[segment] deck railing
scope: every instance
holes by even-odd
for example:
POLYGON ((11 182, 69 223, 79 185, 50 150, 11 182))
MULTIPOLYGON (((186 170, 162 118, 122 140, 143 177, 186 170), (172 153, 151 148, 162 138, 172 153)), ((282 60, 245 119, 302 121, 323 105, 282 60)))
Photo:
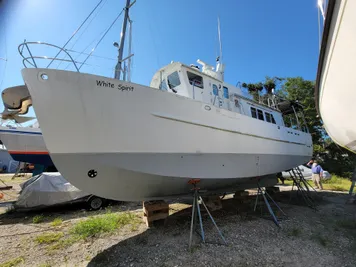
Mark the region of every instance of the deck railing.
POLYGON ((32 67, 37 68, 39 67, 38 60, 39 59, 50 60, 49 64, 45 68, 49 68, 53 62, 57 61, 64 62, 68 62, 68 63, 73 65, 76 71, 79 72, 80 68, 77 64, 83 64, 83 63, 75 61, 68 51, 69 50, 63 49, 64 48, 49 43, 41 42, 29 42, 25 41, 18 46, 18 51, 23 59, 23 64, 25 68, 32 67), (34 45, 40 46, 44 46, 57 49, 58 51, 56 55, 57 56, 51 57, 43 55, 35 55, 32 53, 31 46, 35 46, 34 45), (63 59, 58 57, 62 52, 66 55, 63 59))

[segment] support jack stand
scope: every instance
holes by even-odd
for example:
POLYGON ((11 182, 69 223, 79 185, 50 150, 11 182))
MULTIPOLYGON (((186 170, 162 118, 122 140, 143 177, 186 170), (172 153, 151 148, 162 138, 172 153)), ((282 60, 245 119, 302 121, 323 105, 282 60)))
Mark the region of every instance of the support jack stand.
POLYGON ((205 242, 205 235, 203 225, 201 212, 200 208, 199 201, 200 200, 207 212, 209 216, 225 245, 227 244, 226 241, 221 232, 212 216, 199 193, 199 189, 201 189, 197 187, 197 185, 200 181, 200 179, 190 179, 188 183, 193 185, 193 190, 192 188, 193 192, 194 190, 193 197, 192 216, 191 221, 190 236, 189 243, 189 247, 190 251, 192 247, 193 233, 194 229, 196 226, 195 224, 197 219, 199 218, 200 234, 198 232, 204 244, 205 242))
POLYGON ((254 208, 254 210, 255 212, 257 207, 259 196, 263 196, 262 197, 269 212, 272 217, 274 223, 279 227, 280 227, 280 224, 268 200, 268 198, 269 198, 282 214, 286 217, 288 217, 287 216, 279 206, 267 192, 265 188, 261 188, 261 187, 258 182, 257 184, 258 186, 258 190, 254 208))

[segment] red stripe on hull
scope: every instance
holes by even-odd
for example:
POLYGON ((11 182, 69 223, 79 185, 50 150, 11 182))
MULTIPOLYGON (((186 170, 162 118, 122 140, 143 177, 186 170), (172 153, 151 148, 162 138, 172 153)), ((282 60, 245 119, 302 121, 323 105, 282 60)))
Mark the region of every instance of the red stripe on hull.
POLYGON ((48 151, 8 151, 10 155, 11 154, 19 154, 34 155, 47 155, 49 154, 48 151))

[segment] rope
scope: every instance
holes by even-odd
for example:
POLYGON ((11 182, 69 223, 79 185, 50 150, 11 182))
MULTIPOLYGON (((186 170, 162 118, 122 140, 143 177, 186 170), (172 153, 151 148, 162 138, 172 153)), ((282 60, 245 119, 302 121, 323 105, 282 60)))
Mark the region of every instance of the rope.
MULTIPOLYGON (((101 6, 96 13, 89 22, 85 28, 77 39, 67 51, 71 51, 72 50, 75 45, 81 38, 93 21, 97 16, 100 12, 104 5, 106 4, 107 0, 105 0, 105 1, 101 6)), ((63 62, 64 61, 60 61, 57 67, 58 70, 59 67, 63 62)), ((65 68, 66 70, 71 63, 68 63, 67 67, 65 68)), ((65 56, 66 59, 67 55, 67 53, 65 56)), ((74 51, 72 51, 72 52, 76 52, 74 51)))
POLYGON ((107 0, 105 0, 105 1, 101 6, 98 11, 92 18, 89 22, 86 27, 82 32, 80 36, 78 38, 73 44, 70 49, 73 49, 74 46, 86 31, 96 17, 100 12, 104 5, 106 4, 107 0))
MULTIPOLYGON (((56 58, 67 45, 73 38, 86 22, 89 18, 102 2, 104 0, 100 0, 99 2, 86 18, 79 27, 75 31, 69 39, 64 45, 62 48, 62 50, 60 50, 54 58, 56 58)), ((48 63, 47 69, 51 65, 54 60, 53 58, 49 64, 48 63)))
POLYGON ((100 39, 93 49, 91 51, 84 61, 83 62, 79 68, 80 71, 81 68, 88 59, 90 57, 97 47, 101 42, 106 35, 110 30, 114 24, 115 24, 118 19, 122 14, 125 9, 126 8, 124 8, 115 19, 111 24, 107 30, 106 30, 104 34, 100 39))
MULTIPOLYGON (((113 58, 101 56, 96 55, 92 55, 90 56, 94 57, 110 60, 118 60, 115 58, 113 58)), ((85 55, 91 55, 88 53, 86 53, 73 50, 68 49, 67 51, 69 52, 82 54, 85 55)))

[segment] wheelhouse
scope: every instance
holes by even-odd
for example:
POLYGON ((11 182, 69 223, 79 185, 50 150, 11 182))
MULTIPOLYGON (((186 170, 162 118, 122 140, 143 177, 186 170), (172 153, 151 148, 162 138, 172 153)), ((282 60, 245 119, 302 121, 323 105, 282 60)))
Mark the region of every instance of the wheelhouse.
POLYGON ((257 101, 244 97, 240 88, 228 84, 223 81, 221 76, 217 75, 209 65, 203 65, 203 70, 201 71, 198 66, 193 65, 188 66, 178 62, 172 62, 172 63, 160 69, 154 76, 151 82, 150 87, 176 94, 215 106, 216 108, 228 110, 237 113, 271 124, 288 127, 305 132, 308 132, 302 111, 302 106, 298 103, 294 101, 287 101, 280 98, 275 95, 271 94, 262 97, 257 101))

